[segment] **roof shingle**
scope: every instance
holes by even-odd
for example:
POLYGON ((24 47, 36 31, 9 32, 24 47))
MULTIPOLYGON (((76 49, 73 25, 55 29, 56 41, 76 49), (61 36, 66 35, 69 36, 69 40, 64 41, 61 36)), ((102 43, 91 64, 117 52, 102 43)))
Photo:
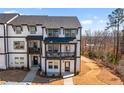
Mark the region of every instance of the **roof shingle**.
POLYGON ((0 23, 5 23, 15 16, 19 14, 13 13, 10 14, 0 13, 0 23))
POLYGON ((9 23, 15 25, 20 25, 24 24, 31 25, 41 24, 47 28, 58 28, 62 27, 67 28, 76 28, 81 27, 81 25, 77 17, 73 16, 36 16, 30 15, 32 16, 28 15, 23 15, 16 18, 16 19, 9 23))

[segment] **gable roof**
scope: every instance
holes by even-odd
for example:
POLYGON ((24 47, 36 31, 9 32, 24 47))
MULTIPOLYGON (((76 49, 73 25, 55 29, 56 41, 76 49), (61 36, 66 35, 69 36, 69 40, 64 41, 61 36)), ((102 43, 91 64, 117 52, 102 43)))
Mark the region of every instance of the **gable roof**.
POLYGON ((0 23, 5 23, 11 19, 15 16, 19 14, 13 13, 10 14, 0 13, 0 23))
POLYGON ((10 24, 16 25, 20 25, 24 24, 31 25, 42 24, 44 27, 49 28, 58 28, 62 27, 67 28, 76 28, 81 27, 81 25, 77 17, 75 16, 43 16, 29 15, 22 15, 18 17, 17 18, 10 22, 10 24))
POLYGON ((62 27, 67 28, 76 28, 81 27, 80 23, 77 17, 75 16, 48 16, 47 19, 46 23, 45 21, 45 26, 48 28, 55 28, 53 27, 58 28, 62 27))
POLYGON ((30 25, 43 24, 44 24, 44 22, 46 18, 45 17, 47 16, 38 16, 34 15, 36 16, 30 15, 31 16, 26 15, 22 15, 18 17, 17 18, 10 22, 10 24, 16 25, 20 25, 25 24, 30 25))

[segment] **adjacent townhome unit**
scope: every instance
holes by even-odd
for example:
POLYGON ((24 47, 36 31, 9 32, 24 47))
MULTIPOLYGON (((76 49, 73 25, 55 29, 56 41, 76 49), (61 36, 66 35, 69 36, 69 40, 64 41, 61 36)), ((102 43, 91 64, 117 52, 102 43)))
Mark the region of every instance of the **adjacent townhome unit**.
POLYGON ((48 76, 62 76, 66 74, 67 73, 78 74, 80 71, 80 53, 81 45, 80 47, 81 37, 81 26, 79 21, 77 17, 73 16, 52 16, 42 15, 44 16, 36 15, 29 15, 9 14, 0 14, 0 59, 2 59, 0 62, 0 69, 4 69, 18 67, 24 67, 30 69, 33 67, 39 67, 40 70, 43 75, 48 76))

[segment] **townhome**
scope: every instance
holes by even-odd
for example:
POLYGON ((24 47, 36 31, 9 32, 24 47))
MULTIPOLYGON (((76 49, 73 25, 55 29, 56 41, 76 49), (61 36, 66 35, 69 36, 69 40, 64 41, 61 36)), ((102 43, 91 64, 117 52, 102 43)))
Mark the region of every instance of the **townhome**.
POLYGON ((0 34, 1 40, 0 45, 0 59, 2 58, 3 59, 3 55, 6 56, 2 62, 0 62, 0 67, 1 69, 5 69, 13 67, 24 67, 30 69, 33 67, 39 67, 40 70, 43 75, 48 76, 63 76, 64 74, 71 73, 77 75, 80 71, 80 53, 81 45, 80 47, 81 37, 81 26, 79 21, 77 17, 73 16, 52 16, 42 15, 44 16, 36 15, 19 15, 18 13, 18 16, 12 20, 8 22, 4 31, 2 28, 3 25, 1 25, 0 32, 1 33, 5 32, 7 34, 0 34))

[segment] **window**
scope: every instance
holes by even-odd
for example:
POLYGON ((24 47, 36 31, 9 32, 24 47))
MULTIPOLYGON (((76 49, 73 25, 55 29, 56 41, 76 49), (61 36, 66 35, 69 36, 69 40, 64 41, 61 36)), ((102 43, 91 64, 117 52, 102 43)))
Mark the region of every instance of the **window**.
POLYGON ((65 29, 65 37, 76 37, 77 30, 75 29, 65 29))
POLYGON ((58 37, 59 35, 59 29, 49 29, 47 30, 48 34, 48 37, 58 37))
POLYGON ((24 57, 20 57, 19 59, 19 57, 15 57, 15 64, 24 64, 24 57))
POLYGON ((48 51, 54 52, 58 52, 59 50, 59 46, 56 44, 49 44, 48 47, 48 51))
POLYGON ((53 63, 51 62, 48 63, 48 68, 51 69, 53 68, 53 63))
POLYGON ((20 57, 20 64, 24 64, 24 57, 20 57))
POLYGON ((24 41, 14 41, 14 49, 24 49, 24 41))
POLYGON ((19 57, 15 57, 15 64, 19 64, 19 57))
POLYGON ((16 34, 21 34, 22 30, 21 26, 16 26, 15 28, 16 34))
POLYGON ((36 34, 36 27, 34 26, 29 26, 29 30, 31 34, 36 34))
POLYGON ((58 62, 54 62, 54 69, 58 69, 58 62))
POLYGON ((65 51, 68 52, 70 51, 70 45, 65 45, 65 51))

